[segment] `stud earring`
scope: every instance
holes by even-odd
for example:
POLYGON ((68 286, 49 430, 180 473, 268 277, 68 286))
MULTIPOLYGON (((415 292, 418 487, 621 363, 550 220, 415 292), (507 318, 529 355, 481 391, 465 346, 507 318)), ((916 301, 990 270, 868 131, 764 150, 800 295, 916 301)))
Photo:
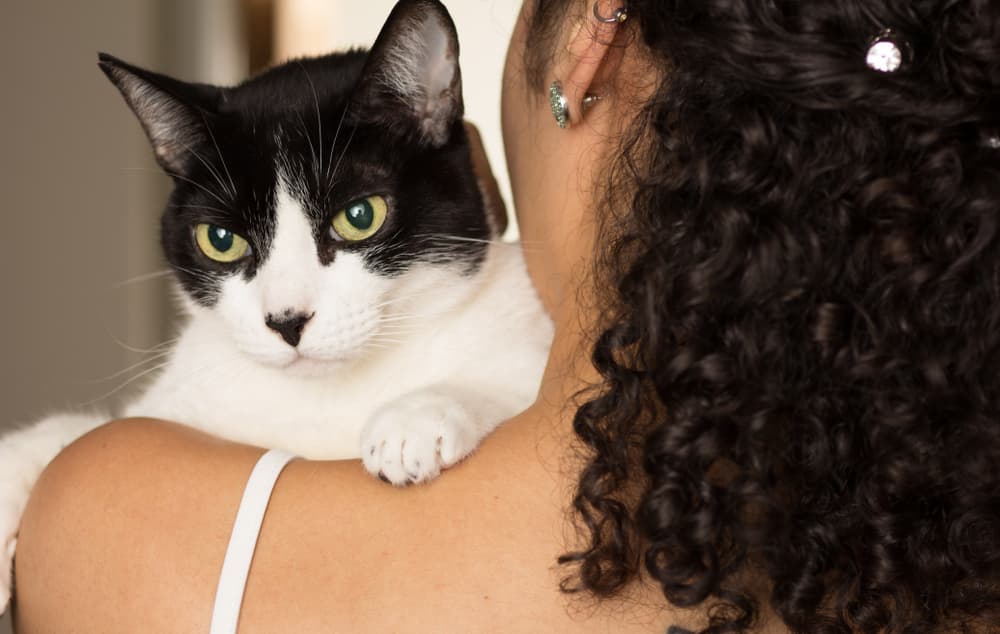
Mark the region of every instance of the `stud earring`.
MULTIPOLYGON (((568 100, 565 95, 562 83, 558 80, 554 80, 549 88, 549 100, 552 113, 558 126, 563 129, 570 127, 570 112, 568 100)), ((584 98, 581 105, 584 111, 601 99, 601 96, 591 93, 587 93, 584 98)))
POLYGON ((563 90, 562 83, 558 80, 554 80, 549 88, 549 100, 552 113, 559 127, 563 129, 567 128, 570 122, 568 101, 563 90))

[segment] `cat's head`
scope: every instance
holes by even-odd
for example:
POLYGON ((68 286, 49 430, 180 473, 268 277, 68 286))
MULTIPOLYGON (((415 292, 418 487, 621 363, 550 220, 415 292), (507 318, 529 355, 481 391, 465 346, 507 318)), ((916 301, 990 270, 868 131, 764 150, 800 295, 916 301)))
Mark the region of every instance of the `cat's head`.
POLYGON ((162 244, 193 312, 222 320, 238 347, 262 363, 319 372, 354 359, 398 336, 417 306, 431 306, 459 280, 476 274, 494 234, 471 166, 468 141, 464 129, 457 35, 449 14, 437 0, 401 0, 394 9, 372 49, 288 62, 232 88, 186 83, 101 55, 100 65, 139 118, 160 164, 175 182, 161 225, 162 244))

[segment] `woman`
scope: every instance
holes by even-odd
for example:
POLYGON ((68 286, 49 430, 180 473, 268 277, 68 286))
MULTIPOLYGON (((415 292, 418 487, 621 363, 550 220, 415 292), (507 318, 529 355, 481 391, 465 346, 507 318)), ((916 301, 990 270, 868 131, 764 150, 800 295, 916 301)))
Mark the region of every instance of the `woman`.
MULTIPOLYGON (((531 275, 556 326, 555 342, 537 402, 490 437, 477 454, 430 486, 400 491, 371 480, 353 463, 292 462, 280 477, 265 518, 241 612, 241 631, 484 631, 663 632, 675 626, 710 632, 875 632, 994 631, 1000 619, 1000 334, 1000 8, 991 0, 831 0, 827 1, 645 0, 527 0, 512 41, 504 81, 504 123, 508 160, 531 275)), ((44 474, 26 514, 18 548, 19 615, 21 631, 206 631, 221 562, 246 475, 263 450, 225 443, 167 423, 129 421, 111 424, 68 448, 44 474)))

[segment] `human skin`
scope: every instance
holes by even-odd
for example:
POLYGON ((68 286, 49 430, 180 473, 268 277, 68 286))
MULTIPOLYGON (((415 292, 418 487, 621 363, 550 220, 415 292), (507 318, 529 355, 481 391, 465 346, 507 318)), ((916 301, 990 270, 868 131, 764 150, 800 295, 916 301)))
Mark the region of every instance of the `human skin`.
MULTIPOLYGON (((574 599, 559 591, 559 580, 569 571, 556 565, 556 558, 576 544, 569 506, 579 465, 571 424, 574 395, 597 380, 587 360, 594 320, 588 274, 592 266, 597 223, 592 210, 602 171, 636 105, 615 95, 620 83, 635 75, 640 63, 625 46, 587 62, 588 42, 578 38, 617 37, 614 28, 594 34, 568 20, 553 58, 552 76, 588 78, 572 90, 591 89, 605 97, 569 130, 560 130, 552 120, 544 94, 528 86, 521 67, 525 43, 524 13, 513 37, 504 78, 504 133, 514 197, 530 274, 555 325, 554 342, 537 401, 490 436, 476 453, 429 485, 397 490, 368 476, 357 461, 291 463, 279 478, 262 528, 241 613, 240 632, 421 631, 528 632, 663 632, 672 624, 695 628, 704 623, 698 615, 667 607, 657 589, 637 583, 626 598, 597 606, 588 598, 574 599), (580 63, 594 63, 593 77, 578 68, 580 63)), ((74 443, 51 464, 36 486, 22 523, 17 552, 17 626, 19 632, 207 632, 221 562, 246 478, 263 449, 226 442, 169 422, 133 420, 113 422, 74 443)), ((586 16, 591 2, 579 2, 579 16, 586 16)))

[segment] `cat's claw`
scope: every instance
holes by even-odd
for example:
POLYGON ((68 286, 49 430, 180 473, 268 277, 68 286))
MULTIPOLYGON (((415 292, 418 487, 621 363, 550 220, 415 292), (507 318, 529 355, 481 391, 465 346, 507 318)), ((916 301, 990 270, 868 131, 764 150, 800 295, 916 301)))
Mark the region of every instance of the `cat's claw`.
POLYGON ((392 484, 399 486, 428 481, 438 476, 441 470, 454 464, 470 453, 478 442, 469 420, 470 414, 460 402, 448 395, 433 391, 426 391, 409 394, 388 404, 375 414, 362 432, 362 457, 365 468, 372 474, 392 484))

